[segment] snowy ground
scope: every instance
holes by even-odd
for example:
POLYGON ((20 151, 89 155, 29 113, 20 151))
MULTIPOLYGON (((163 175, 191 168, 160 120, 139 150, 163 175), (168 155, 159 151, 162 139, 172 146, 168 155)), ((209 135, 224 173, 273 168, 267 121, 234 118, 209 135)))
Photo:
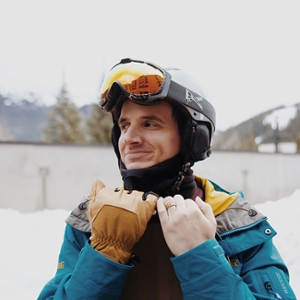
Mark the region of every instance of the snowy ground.
MULTIPOLYGON (((0 261, 0 289, 1 299, 6 300, 13 300, 17 299, 32 300, 36 298, 45 283, 54 275, 57 262, 57 257, 63 237, 64 226, 64 222, 70 211, 60 210, 46 210, 32 213, 22 214, 16 211, 8 209, 0 209, 0 238, 2 242, 0 261)), ((299 213, 297 210, 300 199, 300 190, 296 190, 290 197, 271 202, 271 201, 262 204, 256 205, 259 210, 269 217, 269 220, 278 233, 274 240, 274 242, 277 246, 290 270, 291 283, 297 296, 300 298, 300 287, 298 283, 300 282, 300 251, 299 224, 299 213)))

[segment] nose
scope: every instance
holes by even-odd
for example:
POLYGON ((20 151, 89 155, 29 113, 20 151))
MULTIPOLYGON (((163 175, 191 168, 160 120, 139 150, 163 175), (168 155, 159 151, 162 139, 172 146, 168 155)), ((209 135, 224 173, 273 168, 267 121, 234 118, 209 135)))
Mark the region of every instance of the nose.
POLYGON ((135 126, 134 125, 130 125, 127 129, 126 132, 122 133, 123 137, 123 143, 128 144, 126 145, 135 144, 139 144, 142 142, 142 138, 140 130, 135 126))

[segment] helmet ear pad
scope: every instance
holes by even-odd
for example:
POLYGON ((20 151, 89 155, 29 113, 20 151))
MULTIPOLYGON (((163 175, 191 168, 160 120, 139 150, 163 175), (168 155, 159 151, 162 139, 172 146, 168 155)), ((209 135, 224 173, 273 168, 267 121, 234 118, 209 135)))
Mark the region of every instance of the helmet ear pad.
POLYGON ((114 149, 116 155, 118 159, 119 161, 120 159, 120 154, 118 145, 119 139, 121 134, 120 129, 117 123, 115 121, 111 132, 111 139, 114 149))
POLYGON ((205 122, 196 122, 193 118, 188 118, 184 129, 182 132, 182 152, 185 162, 191 162, 192 166, 195 162, 200 161, 205 159, 211 155, 211 145, 210 130, 205 122))

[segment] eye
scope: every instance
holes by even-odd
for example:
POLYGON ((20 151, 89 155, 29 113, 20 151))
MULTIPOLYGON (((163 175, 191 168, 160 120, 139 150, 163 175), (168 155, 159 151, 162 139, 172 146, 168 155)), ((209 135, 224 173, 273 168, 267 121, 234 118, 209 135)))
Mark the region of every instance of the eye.
POLYGON ((154 127, 157 125, 155 123, 147 121, 146 123, 145 121, 144 127, 154 127))
POLYGON ((126 131, 128 129, 129 125, 124 123, 123 124, 119 124, 119 127, 121 131, 126 131))

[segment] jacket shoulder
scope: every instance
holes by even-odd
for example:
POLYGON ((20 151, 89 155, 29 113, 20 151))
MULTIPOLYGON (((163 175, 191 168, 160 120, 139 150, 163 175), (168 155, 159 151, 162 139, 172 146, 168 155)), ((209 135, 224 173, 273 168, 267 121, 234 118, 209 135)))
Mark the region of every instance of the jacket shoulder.
POLYGON ((82 199, 82 202, 74 209, 66 220, 66 223, 75 228, 81 231, 90 233, 91 229, 88 217, 88 210, 89 198, 90 197, 86 196, 82 199))

